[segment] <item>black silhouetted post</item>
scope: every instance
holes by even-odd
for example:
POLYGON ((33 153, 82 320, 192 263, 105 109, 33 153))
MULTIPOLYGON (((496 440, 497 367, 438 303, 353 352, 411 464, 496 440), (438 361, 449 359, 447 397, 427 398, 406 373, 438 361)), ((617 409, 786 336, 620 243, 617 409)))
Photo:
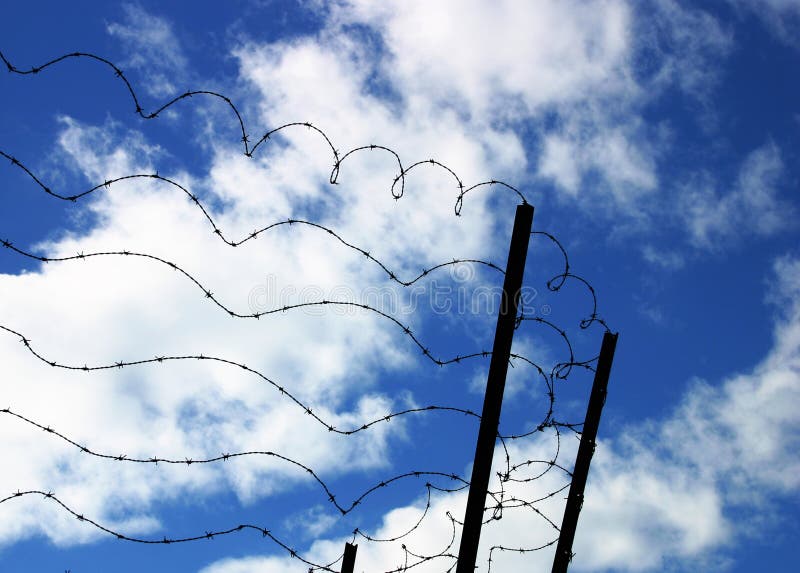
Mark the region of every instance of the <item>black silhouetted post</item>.
POLYGON ((526 203, 517 207, 509 252, 486 389, 461 539, 456 573, 473 573, 476 561, 484 510, 501 411, 505 383, 517 315, 518 306, 531 231, 534 207, 526 203))
POLYGON ((355 561, 358 545, 349 543, 346 543, 345 548, 342 565, 341 573, 353 573, 354 571, 355 561))
POLYGON ((572 546, 584 497, 584 492, 590 465, 595 449, 598 427, 607 392, 607 388, 618 335, 606 332, 603 338, 592 389, 575 464, 552 569, 552 573, 566 573, 572 557, 572 546))

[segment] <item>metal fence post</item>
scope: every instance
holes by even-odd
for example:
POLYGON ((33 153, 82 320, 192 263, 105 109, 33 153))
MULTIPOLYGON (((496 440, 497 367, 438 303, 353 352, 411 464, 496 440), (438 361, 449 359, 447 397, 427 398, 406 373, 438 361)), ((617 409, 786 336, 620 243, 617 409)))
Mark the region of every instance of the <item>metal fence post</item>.
POLYGON ((531 231, 534 207, 526 203, 517 207, 507 263, 501 303, 499 311, 478 437, 458 558, 456 573, 473 573, 476 561, 484 510, 500 416, 505 383, 517 315, 517 311, 531 231))
POLYGON ((606 332, 603 338, 595 375, 572 478, 551 573, 565 573, 572 558, 572 546, 584 497, 584 491, 591 461, 595 448, 599 423, 607 392, 607 387, 618 335, 606 332))
POLYGON ((354 571, 355 561, 358 545, 347 542, 345 548, 342 564, 341 573, 353 573, 354 571))

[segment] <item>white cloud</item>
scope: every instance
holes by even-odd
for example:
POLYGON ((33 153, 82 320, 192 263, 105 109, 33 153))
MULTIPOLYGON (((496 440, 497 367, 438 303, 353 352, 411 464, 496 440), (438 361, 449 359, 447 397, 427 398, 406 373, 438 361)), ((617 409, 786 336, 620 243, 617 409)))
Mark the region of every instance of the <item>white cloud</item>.
MULTIPOLYGON (((162 354, 219 356, 247 363, 280 383, 336 426, 351 427, 384 415, 403 403, 371 389, 376 373, 409 363, 405 351, 394 345, 396 326, 363 313, 322 317, 296 312, 255 321, 233 321, 225 312, 206 303, 202 292, 167 266, 148 261, 109 257, 45 265, 37 272, 3 276, 3 323, 29 336, 37 350, 56 361, 80 366, 146 358, 162 354)), ((390 441, 402 436, 403 422, 383 425, 347 441, 308 421, 303 411, 253 376, 221 364, 172 364, 88 375, 55 370, 35 360, 13 336, 4 333, 0 342, 4 364, 19 382, 4 395, 12 409, 50 425, 95 450, 148 458, 153 455, 196 458, 252 449, 302 453, 297 460, 326 475, 387 465, 390 441), (41 395, 59 397, 44 402, 41 395)), ((270 270, 280 269, 284 284, 313 284, 325 289, 356 280, 365 264, 345 248, 335 249, 321 232, 267 237, 234 250, 221 245, 198 210, 174 188, 142 181, 112 186, 88 202, 99 224, 85 234, 65 235, 39 247, 48 256, 70 256, 80 252, 131 249, 174 261, 213 288, 220 300, 241 312, 247 312, 247 293, 270 270)), ((3 471, 0 489, 52 489, 68 504, 112 527, 155 528, 158 523, 152 505, 187 491, 206 496, 229 487, 246 503, 309 479, 304 471, 272 458, 240 460, 220 466, 197 468, 162 468, 156 474, 142 467, 118 464, 114 472, 100 471, 103 464, 54 439, 31 439, 31 430, 6 416, 2 441, 5 452, 27 459, 16 471, 3 471)), ((137 139, 114 139, 113 127, 100 131, 66 119, 59 143, 90 179, 155 170, 132 154, 139 150, 137 139)), ((55 518, 40 504, 7 505, 8 526, 0 528, 3 543, 41 532, 60 544, 96 539, 97 532, 65 518, 55 518)), ((237 223, 250 230, 264 219, 212 211, 223 228, 235 232, 237 223)))
MULTIPOLYGON (((349 137, 356 127, 336 121, 343 111, 356 104, 363 111, 364 124, 388 122, 380 140, 401 143, 410 130, 440 135, 441 130, 426 130, 426 125, 446 126, 487 142, 492 163, 512 181, 525 169, 540 182, 552 182, 561 195, 598 214, 615 217, 621 214, 639 219, 648 216, 650 199, 660 188, 659 161, 670 143, 671 126, 644 121, 645 109, 675 87, 705 102, 718 77, 718 60, 731 50, 732 36, 710 13, 669 0, 657 0, 633 6, 618 0, 594 0, 590 2, 478 2, 367 2, 343 0, 326 6, 329 24, 320 36, 255 51, 251 45, 238 52, 246 74, 262 88, 263 99, 272 112, 264 119, 281 118, 282 102, 304 103, 302 113, 335 130, 339 141, 364 141, 349 137), (537 141, 523 152, 521 140, 508 126, 532 126, 537 141), (344 77, 356 77, 356 82, 341 82, 344 77), (272 62, 265 69, 257 60, 272 62)), ((452 144, 435 149, 448 165, 452 156, 458 172, 467 171, 471 161, 452 144)))
MULTIPOLYGON (((553 132, 544 137, 542 154, 539 160, 539 176, 554 181, 568 196, 576 197, 587 193, 598 174, 603 187, 591 194, 592 198, 610 196, 614 203, 600 208, 601 212, 640 210, 639 199, 658 187, 655 160, 657 146, 646 142, 651 139, 643 133, 643 127, 636 122, 628 125, 616 123, 619 118, 609 119, 603 111, 598 109, 591 112, 584 110, 566 113, 568 118, 559 132, 553 132)), ((598 201, 583 200, 583 204, 596 206, 598 201)))
POLYGON ((640 74, 652 83, 651 88, 657 91, 652 95, 659 96, 658 90, 674 87, 708 105, 708 99, 723 71, 719 63, 735 46, 733 33, 710 13, 674 0, 655 0, 644 5, 649 14, 643 14, 639 23, 642 32, 637 37, 637 68, 640 74))
POLYGON ((342 2, 334 13, 342 24, 365 23, 380 31, 388 55, 380 66, 411 114, 430 109, 457 110, 462 120, 486 129, 490 126, 541 119, 554 114, 560 119, 556 127, 541 134, 539 156, 531 158, 539 177, 554 181, 567 195, 576 196, 589 174, 599 174, 606 184, 601 190, 624 204, 644 191, 652 191, 656 184, 653 146, 646 144, 635 102, 641 98, 640 86, 633 80, 631 65, 634 16, 626 3, 617 1, 559 2, 545 0, 534 2, 507 1, 488 5, 481 2, 401 2, 389 7, 390 3, 342 2))
MULTIPOLYGON (((234 320, 206 300, 199 288, 165 265, 127 256, 43 265, 40 270, 17 276, 3 274, 2 322, 30 337, 38 351, 58 362, 99 364, 164 355, 214 355, 245 363, 265 373, 337 427, 355 427, 412 403, 415 397, 374 386, 379 377, 415 369, 418 355, 392 322, 364 312, 291 312, 253 320, 234 320)), ((393 444, 405 439, 405 423, 399 419, 345 439, 311 423, 300 407, 280 397, 276 389, 235 367, 205 362, 146 366, 91 375, 55 370, 35 360, 12 335, 0 339, 2 362, 22 380, 36 380, 36 385, 18 385, 5 396, 13 409, 51 426, 99 452, 123 450, 127 456, 208 457, 227 451, 259 449, 291 454, 326 478, 393 465, 393 444), (60 397, 43 403, 41 395, 60 397)), ((401 276, 415 276, 421 266, 459 258, 488 258, 494 251, 494 218, 485 206, 490 193, 477 191, 466 199, 461 219, 452 214, 459 187, 445 171, 422 167, 408 176, 404 200, 395 203, 389 191, 396 167, 390 154, 366 152, 343 163, 338 187, 327 185, 331 164, 325 142, 305 128, 285 132, 286 139, 266 145, 252 160, 234 156, 234 145, 213 139, 209 168, 168 174, 199 194, 226 236, 237 240, 270 223, 290 217, 305 217, 331 226, 350 242, 369 249, 401 276)), ((345 285, 360 294, 367 285, 400 291, 374 263, 329 239, 326 232, 311 228, 278 229, 234 249, 220 242, 202 213, 177 189, 148 179, 115 184, 81 203, 97 223, 90 230, 57 236, 37 249, 51 257, 110 250, 141 251, 179 264, 235 311, 248 314, 251 291, 276 276, 276 293, 309 286, 325 294, 345 285)), ((517 173, 524 165, 520 142, 510 132, 477 130, 451 113, 401 114, 366 90, 370 60, 359 46, 339 36, 322 45, 311 39, 263 48, 253 47, 239 51, 244 77, 258 89, 262 126, 274 118, 310 120, 324 127, 343 149, 371 142, 392 144, 407 161, 434 156, 453 166, 468 184, 489 178, 498 166, 517 173)), ((57 440, 30 440, 30 429, 8 419, 2 437, 4 450, 30 460, 24 467, 0 477, 0 489, 53 489, 67 504, 105 524, 151 533, 159 528, 158 504, 188 493, 202 497, 232 489, 245 505, 311 480, 303 470, 270 457, 252 458, 198 468, 161 468, 156 474, 143 467, 118 464, 112 472, 57 440)), ((115 125, 89 126, 64 117, 58 139, 64 163, 73 165, 92 183, 127 174, 156 172, 161 151, 135 133, 124 133, 115 125)), ((52 510, 35 503, 8 505, 6 526, 0 528, 0 541, 8 543, 40 533, 64 545, 97 538, 98 533, 73 520, 52 517, 52 510)), ((426 319, 400 315, 425 339, 426 319)), ((158 42, 169 42, 164 26, 154 24, 158 42)), ((148 16, 129 7, 131 18, 148 16)))
POLYGON ((493 3, 490 10, 485 3, 472 0, 468 2, 386 2, 378 4, 358 1, 340 3, 334 13, 344 25, 355 22, 368 24, 379 31, 390 57, 384 64, 386 73, 410 98, 424 98, 443 107, 455 106, 476 117, 529 115, 542 107, 557 103, 583 100, 588 89, 614 91, 625 79, 621 71, 628 51, 630 15, 627 5, 620 1, 562 2, 543 0, 532 2, 505 1, 493 3))
POLYGON ((749 235, 770 236, 793 225, 795 208, 779 196, 781 179, 785 170, 780 150, 774 142, 768 142, 750 153, 742 163, 736 181, 727 193, 719 193, 707 177, 685 186, 681 200, 681 210, 690 234, 689 239, 695 246, 708 249, 719 249, 726 243, 735 242, 738 237, 749 235))
POLYGON ((412 115, 455 110, 460 120, 485 131, 497 125, 534 123, 538 140, 527 159, 538 178, 551 182, 570 199, 590 195, 580 203, 597 211, 598 199, 605 215, 620 213, 641 216, 641 199, 659 188, 658 161, 669 137, 668 126, 649 126, 642 120, 644 108, 674 86, 693 96, 705 97, 716 76, 714 61, 731 47, 730 37, 710 14, 666 0, 633 6, 621 1, 559 2, 544 0, 533 2, 495 2, 490 6, 481 2, 440 2, 433 6, 424 2, 340 2, 332 8, 333 31, 355 24, 366 25, 379 33, 379 70, 399 102, 394 104, 412 115))

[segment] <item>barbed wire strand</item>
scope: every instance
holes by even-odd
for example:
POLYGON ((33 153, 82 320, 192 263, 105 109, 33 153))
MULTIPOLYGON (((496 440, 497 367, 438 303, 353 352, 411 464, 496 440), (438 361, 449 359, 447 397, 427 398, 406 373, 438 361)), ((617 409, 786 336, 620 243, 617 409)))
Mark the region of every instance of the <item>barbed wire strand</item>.
MULTIPOLYGON (((181 190, 202 213, 212 227, 212 233, 229 246, 236 247, 255 239, 265 232, 287 225, 306 226, 321 230, 348 248, 357 252, 380 267, 390 279, 403 286, 411 286, 434 271, 448 266, 471 263, 487 267, 504 275, 504 270, 492 262, 478 259, 457 259, 425 268, 415 277, 408 280, 402 279, 384 263, 365 250, 349 242, 329 227, 312 221, 296 218, 290 218, 276 222, 255 230, 239 240, 232 240, 227 237, 198 197, 182 185, 171 179, 155 173, 141 174, 133 174, 105 180, 104 182, 78 194, 66 196, 53 191, 36 176, 32 171, 16 158, 0 149, 0 155, 11 161, 12 165, 19 167, 40 187, 49 195, 62 200, 74 202, 101 189, 110 189, 114 184, 125 181, 140 179, 153 179, 173 186, 181 190)), ((46 257, 37 257, 29 253, 20 251, 20 254, 46 262, 46 257)))
MULTIPOLYGON (((491 352, 483 351, 444 359, 433 354, 427 346, 415 335, 410 327, 387 312, 367 304, 350 301, 340 301, 324 299, 285 305, 258 312, 246 313, 236 312, 219 300, 210 289, 206 288, 202 283, 186 270, 174 263, 158 256, 126 250, 85 253, 62 257, 47 257, 36 255, 18 247, 9 239, 0 239, 0 246, 20 255, 43 263, 77 261, 100 257, 124 257, 141 258, 160 263, 181 274, 203 292, 204 297, 232 317, 244 319, 255 319, 274 314, 311 307, 330 306, 350 307, 367 311, 389 320, 403 331, 431 362, 439 366, 449 365, 473 358, 490 356, 491 352)), ((540 317, 526 317, 520 314, 517 318, 517 326, 524 321, 531 321, 543 324, 556 331, 562 338, 569 349, 569 360, 556 364, 553 370, 557 378, 563 378, 568 375, 573 365, 584 365, 596 360, 596 356, 586 361, 575 361, 571 343, 565 331, 549 321, 540 317)), ((586 328, 593 321, 601 322, 605 327, 605 322, 596 317, 596 310, 592 319, 581 319, 581 328, 586 328)), ((533 362, 518 354, 512 354, 511 358, 522 359, 542 372, 541 368, 533 362)), ((468 261, 457 259, 453 262, 440 264, 433 268, 439 268, 468 261)), ((594 290, 585 280, 581 279, 590 289, 594 298, 594 290)), ((427 275, 431 270, 424 270, 421 276, 427 275)))
POLYGON ((127 535, 109 528, 86 516, 77 512, 57 497, 53 492, 38 490, 29 490, 27 491, 18 491, 0 500, 0 504, 28 496, 37 496, 52 501, 77 519, 121 540, 148 545, 171 544, 186 543, 211 539, 247 530, 254 530, 260 532, 264 538, 268 538, 283 549, 292 557, 312 567, 313 570, 322 570, 337 573, 325 565, 321 565, 310 561, 305 558, 298 552, 275 536, 270 530, 257 525, 247 524, 242 524, 222 530, 206 531, 202 534, 191 535, 184 537, 164 537, 160 539, 138 537, 127 535))
POLYGON ((273 451, 255 450, 230 453, 222 453, 217 456, 202 458, 184 456, 180 458, 169 458, 161 456, 152 456, 145 458, 130 457, 125 454, 107 454, 98 452, 70 438, 49 426, 41 424, 7 407, 0 409, 0 415, 11 416, 58 438, 68 443, 86 455, 102 459, 113 460, 119 462, 156 465, 160 463, 187 466, 209 464, 228 461, 241 457, 254 457, 259 456, 275 458, 292 465, 302 470, 303 474, 311 476, 323 490, 327 501, 331 503, 342 515, 346 515, 354 510, 358 506, 370 495, 394 483, 408 478, 433 477, 445 477, 462 483, 462 486, 468 486, 468 482, 455 474, 436 471, 411 471, 385 479, 368 488, 347 505, 341 505, 338 501, 330 486, 309 466, 290 457, 273 451))
POLYGON ((320 135, 330 149, 334 159, 329 181, 332 185, 337 183, 344 159, 361 150, 381 150, 389 152, 398 161, 399 173, 394 179, 390 190, 394 199, 399 200, 404 194, 406 177, 411 170, 422 165, 439 166, 454 177, 459 189, 454 208, 455 215, 460 215, 465 195, 471 191, 486 186, 499 186, 513 192, 523 203, 527 203, 525 196, 515 187, 505 182, 494 180, 482 182, 466 187, 461 179, 452 169, 435 159, 421 160, 404 169, 398 153, 382 145, 359 146, 343 154, 340 153, 330 138, 323 130, 309 122, 290 122, 269 130, 251 147, 250 140, 242 115, 231 99, 223 94, 209 90, 189 90, 176 96, 149 113, 144 110, 133 86, 121 69, 111 61, 95 54, 86 52, 75 52, 59 56, 40 65, 22 69, 16 66, 0 50, 0 59, 6 65, 8 72, 21 76, 36 75, 47 69, 71 59, 86 59, 98 62, 112 69, 116 78, 123 82, 135 106, 135 113, 143 119, 148 120, 157 118, 163 112, 175 104, 199 95, 221 100, 229 107, 235 116, 240 132, 245 155, 251 158, 259 146, 274 138, 275 134, 292 127, 303 127, 320 135), (400 191, 395 190, 399 181, 400 191))

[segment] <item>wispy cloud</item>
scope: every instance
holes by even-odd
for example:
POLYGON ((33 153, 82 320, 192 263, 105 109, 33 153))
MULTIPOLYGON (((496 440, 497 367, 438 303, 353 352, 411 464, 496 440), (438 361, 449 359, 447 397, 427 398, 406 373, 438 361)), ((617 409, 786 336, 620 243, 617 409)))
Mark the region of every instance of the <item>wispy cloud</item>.
POLYGON ((648 263, 659 268, 669 271, 673 271, 678 270, 684 267, 686 262, 685 257, 680 253, 676 251, 658 249, 652 245, 646 245, 642 247, 642 257, 648 263))
POLYGON ((127 3, 122 5, 124 16, 123 21, 109 23, 106 28, 107 32, 122 43, 128 56, 120 65, 136 69, 146 80, 141 86, 155 96, 177 95, 176 91, 182 87, 176 87, 176 83, 187 77, 187 62, 179 40, 168 20, 150 13, 140 5, 127 3))
POLYGON ((796 0, 727 0, 737 9, 747 15, 756 17, 762 20, 775 35, 781 41, 796 48, 800 48, 800 42, 797 37, 800 30, 800 3, 796 0))
POLYGON ((695 183, 686 185, 681 198, 681 206, 690 235, 690 240, 695 246, 706 249, 721 249, 727 244, 736 242, 747 235, 770 236, 793 225, 795 209, 791 203, 782 198, 780 183, 785 169, 780 150, 772 141, 767 143, 748 154, 740 167, 737 179, 729 191, 721 193, 715 189, 713 181, 700 179, 695 183))

